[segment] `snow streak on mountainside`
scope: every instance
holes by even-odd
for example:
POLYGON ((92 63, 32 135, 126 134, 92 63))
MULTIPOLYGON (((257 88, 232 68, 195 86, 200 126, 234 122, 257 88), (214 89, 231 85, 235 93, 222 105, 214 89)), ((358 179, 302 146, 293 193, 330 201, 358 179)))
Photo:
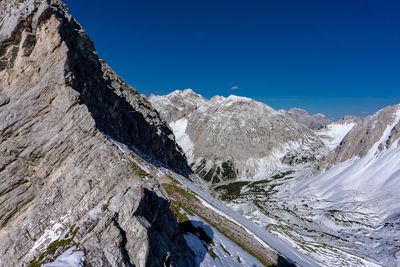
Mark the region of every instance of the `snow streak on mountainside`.
POLYGON ((227 98, 218 96, 208 100, 190 90, 177 91, 165 96, 150 96, 149 100, 169 123, 177 137, 177 142, 185 152, 192 168, 205 180, 214 184, 224 181, 234 180, 238 178, 259 178, 294 165, 314 160, 318 151, 323 145, 322 141, 309 129, 295 122, 288 116, 276 111, 264 104, 248 98, 231 95, 227 98))

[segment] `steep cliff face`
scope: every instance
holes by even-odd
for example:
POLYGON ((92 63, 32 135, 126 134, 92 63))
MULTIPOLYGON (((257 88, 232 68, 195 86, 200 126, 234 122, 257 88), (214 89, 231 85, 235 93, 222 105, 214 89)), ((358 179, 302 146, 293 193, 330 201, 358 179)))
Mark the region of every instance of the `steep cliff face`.
POLYGON ((190 266, 194 263, 193 257, 177 227, 176 220, 169 208, 168 197, 156 181, 141 173, 137 163, 144 159, 184 174, 191 172, 183 154, 175 143, 173 134, 148 102, 114 73, 107 65, 99 60, 92 43, 83 29, 70 15, 65 5, 56 0, 43 1, 29 0, 25 1, 2 1, 0 8, 0 260, 0 266, 34 265, 49 261, 72 245, 85 254, 87 266, 133 265, 138 266, 158 266, 163 265, 190 266))
POLYGON ((168 121, 176 136, 178 144, 183 148, 193 169, 208 182, 215 183, 230 180, 240 177, 261 177, 283 169, 287 166, 300 164, 308 161, 312 161, 318 149, 323 145, 320 139, 309 129, 297 123, 287 116, 276 111, 264 104, 245 97, 229 96, 228 98, 217 96, 207 100, 189 89, 182 91, 177 91, 165 96, 150 96, 149 100, 160 112, 164 118, 168 121))

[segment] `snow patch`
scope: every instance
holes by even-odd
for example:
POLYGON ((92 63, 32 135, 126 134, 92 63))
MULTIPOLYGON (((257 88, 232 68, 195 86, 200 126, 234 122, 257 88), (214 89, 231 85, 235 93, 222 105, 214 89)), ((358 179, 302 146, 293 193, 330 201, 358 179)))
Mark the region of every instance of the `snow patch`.
POLYGON ((84 267, 85 255, 83 251, 73 251, 77 248, 74 246, 67 250, 62 254, 58 257, 56 259, 54 262, 47 263, 42 266, 44 267, 84 267))
POLYGON ((330 150, 332 150, 337 147, 350 130, 357 124, 353 122, 349 123, 343 123, 345 124, 338 123, 334 123, 330 124, 325 128, 316 132, 316 133, 330 150))
POLYGON ((173 131, 175 135, 176 139, 176 141, 183 150, 185 153, 190 163, 193 159, 193 150, 194 146, 188 135, 186 134, 187 124, 188 123, 187 119, 183 118, 169 124, 173 131))
POLYGON ((66 214, 60 219, 61 223, 60 222, 50 221, 50 223, 54 225, 50 228, 52 229, 46 229, 43 235, 36 241, 31 249, 27 255, 29 255, 47 241, 48 241, 48 244, 58 239, 59 239, 63 232, 63 227, 67 220, 68 220, 69 216, 69 212, 66 214))
POLYGON ((125 145, 117 141, 110 136, 109 135, 105 135, 105 136, 107 139, 108 140, 116 146, 117 146, 120 151, 124 154, 129 153, 129 148, 125 145))

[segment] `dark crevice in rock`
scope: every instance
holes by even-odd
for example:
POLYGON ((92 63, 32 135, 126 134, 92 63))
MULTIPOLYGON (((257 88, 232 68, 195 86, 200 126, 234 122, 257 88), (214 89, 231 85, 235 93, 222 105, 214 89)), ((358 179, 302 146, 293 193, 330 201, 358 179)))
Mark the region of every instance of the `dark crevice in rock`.
MULTIPOLYGON (((148 260, 149 258, 148 266, 159 266, 165 263, 165 266, 180 266, 179 259, 182 256, 178 255, 187 251, 191 251, 187 245, 178 227, 178 223, 169 206, 169 202, 148 189, 144 188, 144 195, 135 213, 135 216, 142 216, 151 224, 151 228, 149 230, 149 251, 148 260), (167 238, 174 240, 174 242, 166 242, 167 238), (170 254, 165 253, 167 250, 170 254)), ((191 259, 187 259, 189 263, 191 259)))
POLYGON ((122 254, 125 265, 125 266, 130 267, 134 267, 134 265, 131 261, 129 254, 126 248, 127 240, 126 232, 122 229, 118 222, 118 213, 115 213, 114 217, 112 219, 114 225, 119 231, 122 238, 120 245, 121 254, 122 254))

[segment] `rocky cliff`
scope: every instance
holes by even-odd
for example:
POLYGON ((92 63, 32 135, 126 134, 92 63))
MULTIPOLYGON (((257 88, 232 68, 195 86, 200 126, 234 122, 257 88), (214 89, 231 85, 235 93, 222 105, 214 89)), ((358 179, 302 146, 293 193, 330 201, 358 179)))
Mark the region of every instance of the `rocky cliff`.
POLYGON ((67 7, 57 0, 28 0, 24 1, 0 1, 0 14, 0 266, 36 266, 49 261, 71 246, 85 253, 87 266, 190 266, 194 264, 193 257, 177 227, 176 219, 169 208, 168 196, 156 181, 141 173, 137 163, 141 156, 147 160, 183 174, 191 172, 183 154, 175 143, 173 134, 148 102, 113 72, 105 63, 100 61, 92 43, 86 33, 68 12, 67 7))
POLYGON ((176 136, 178 144, 183 148, 193 169, 208 182, 215 183, 235 179, 239 177, 261 177, 279 171, 287 166, 299 164, 313 160, 318 149, 323 145, 321 140, 309 129, 297 123, 287 116, 276 111, 264 104, 245 97, 231 96, 227 98, 218 95, 208 100, 190 90, 190 88, 183 91, 177 91, 165 96, 150 96, 149 101, 159 110, 161 115, 168 121, 176 136))

